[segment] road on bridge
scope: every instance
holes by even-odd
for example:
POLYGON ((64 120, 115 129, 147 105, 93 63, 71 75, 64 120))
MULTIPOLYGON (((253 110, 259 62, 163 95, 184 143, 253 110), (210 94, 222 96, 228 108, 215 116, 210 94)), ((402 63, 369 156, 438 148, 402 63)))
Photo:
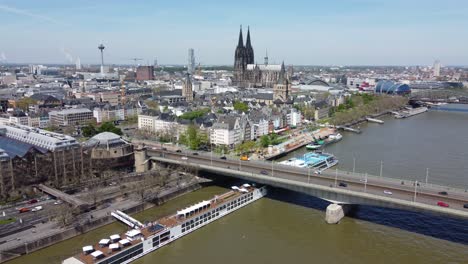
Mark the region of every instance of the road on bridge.
POLYGON ((320 174, 314 173, 313 169, 301 168, 278 164, 279 163, 260 161, 244 161, 227 157, 224 159, 217 155, 205 152, 190 152, 184 151, 180 152, 170 151, 153 148, 148 150, 148 156, 161 157, 181 162, 186 162, 190 165, 199 164, 238 171, 291 180, 307 183, 336 188, 340 188, 358 192, 364 192, 370 194, 389 197, 411 202, 416 202, 428 205, 437 206, 437 202, 443 202, 449 204, 450 208, 453 209, 468 212, 468 208, 464 208, 464 204, 468 204, 468 193, 463 190, 440 187, 427 186, 419 183, 415 186, 414 182, 402 184, 399 180, 386 178, 374 177, 369 176, 367 179, 349 172, 344 172, 331 169, 320 174), (448 195, 438 194, 443 191, 447 192, 448 195))

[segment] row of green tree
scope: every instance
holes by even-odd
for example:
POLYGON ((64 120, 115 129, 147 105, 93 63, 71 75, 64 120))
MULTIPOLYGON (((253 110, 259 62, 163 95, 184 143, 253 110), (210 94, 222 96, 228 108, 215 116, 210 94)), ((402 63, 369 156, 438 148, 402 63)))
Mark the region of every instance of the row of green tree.
POLYGON ((100 125, 96 127, 96 126, 92 124, 89 124, 82 128, 82 135, 85 137, 91 137, 97 134, 104 132, 110 132, 114 133, 118 135, 122 135, 123 134, 121 129, 115 126, 116 125, 112 122, 105 122, 100 125))

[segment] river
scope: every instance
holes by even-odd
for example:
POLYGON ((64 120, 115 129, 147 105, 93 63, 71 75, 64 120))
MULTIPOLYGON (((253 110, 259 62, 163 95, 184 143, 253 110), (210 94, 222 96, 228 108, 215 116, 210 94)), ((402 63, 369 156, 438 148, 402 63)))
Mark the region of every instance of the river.
MULTIPOLYGON (((382 176, 410 180, 416 180, 424 182, 428 173, 428 183, 452 186, 464 189, 468 188, 468 112, 436 111, 431 111, 405 119, 396 119, 391 116, 382 117, 384 124, 370 123, 361 123, 360 128, 363 133, 342 132, 344 138, 339 142, 325 147, 324 151, 335 155, 339 161, 338 169, 352 171, 354 162, 356 172, 367 173, 380 176, 380 168, 382 163, 382 176)), ((285 156, 281 160, 302 155, 307 151, 304 147, 285 156)), ((468 105, 449 105, 444 108, 453 109, 468 109, 468 105)))
MULTIPOLYGON (((138 264, 161 263, 189 263, 193 264, 212 263, 267 263, 271 264, 298 263, 354 263, 358 264, 389 263, 468 263, 468 222, 438 216, 358 205, 349 217, 345 217, 338 225, 329 225, 324 222, 324 208, 328 205, 324 201, 300 194, 270 187, 268 196, 136 261, 138 264)), ((340 160, 340 169, 352 170, 354 156, 356 160, 356 170, 379 175, 381 159, 383 162, 383 175, 391 177, 424 180, 429 167, 429 182, 452 185, 465 188, 468 184, 468 164, 468 138, 467 113, 432 111, 407 119, 397 120, 390 117, 384 118, 385 124, 361 124, 362 134, 345 133, 342 141, 326 148, 327 152, 334 153, 340 160)), ((82 246, 96 242, 100 239, 126 229, 121 223, 115 223, 8 262, 12 264, 22 263, 47 264, 58 263, 65 258, 81 250, 82 246)), ((140 220, 154 219, 172 213, 181 208, 225 191, 234 182, 225 182, 215 186, 207 187, 173 200, 165 204, 135 215, 140 220)), ((298 155, 305 150, 299 150, 289 156, 298 155)))

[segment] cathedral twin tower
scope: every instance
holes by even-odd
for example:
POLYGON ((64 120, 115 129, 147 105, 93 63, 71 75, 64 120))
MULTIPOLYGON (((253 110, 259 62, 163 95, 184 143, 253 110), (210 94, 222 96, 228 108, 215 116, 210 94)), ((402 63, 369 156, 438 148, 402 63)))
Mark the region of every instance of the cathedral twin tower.
POLYGON ((256 64, 255 63, 254 51, 251 43, 250 30, 248 27, 246 43, 244 47, 242 27, 240 28, 238 44, 235 50, 234 63, 234 72, 233 85, 240 87, 269 87, 271 88, 280 81, 284 80, 285 76, 285 70, 284 63, 280 65, 272 65, 268 64, 268 58, 265 56, 265 63, 260 65, 256 64))
POLYGON ((237 69, 246 69, 248 64, 254 64, 254 53, 250 38, 250 30, 248 27, 247 35, 247 39, 245 47, 244 46, 243 41, 242 26, 240 29, 239 37, 239 41, 235 51, 235 63, 234 68, 237 69))

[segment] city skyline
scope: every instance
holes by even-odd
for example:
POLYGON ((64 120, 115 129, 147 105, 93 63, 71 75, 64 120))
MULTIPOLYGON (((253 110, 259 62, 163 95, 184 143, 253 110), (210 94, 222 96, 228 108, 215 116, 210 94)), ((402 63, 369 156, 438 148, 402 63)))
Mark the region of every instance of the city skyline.
POLYGON ((468 3, 452 0, 442 3, 434 1, 365 1, 361 0, 345 1, 333 0, 326 3, 295 0, 285 5, 263 1, 252 2, 218 3, 211 1, 193 3, 186 1, 175 3, 151 3, 147 1, 135 1, 131 4, 115 3, 110 1, 69 3, 58 1, 43 1, 39 3, 32 1, 0 1, 0 22, 3 26, 0 30, 0 34, 7 36, 0 45, 0 63, 40 63, 75 64, 78 57, 82 64, 100 64, 100 54, 96 46, 102 42, 106 47, 104 53, 106 64, 132 64, 131 57, 143 58, 141 64, 151 64, 157 58, 160 64, 187 64, 187 48, 194 48, 199 63, 207 65, 232 65, 234 61, 234 51, 238 35, 239 25, 250 26, 257 63, 262 63, 267 49, 271 63, 279 63, 284 60, 287 64, 308 65, 432 65, 436 59, 443 65, 468 65, 468 53, 464 43, 467 33, 468 19, 464 14, 468 9, 468 3))

